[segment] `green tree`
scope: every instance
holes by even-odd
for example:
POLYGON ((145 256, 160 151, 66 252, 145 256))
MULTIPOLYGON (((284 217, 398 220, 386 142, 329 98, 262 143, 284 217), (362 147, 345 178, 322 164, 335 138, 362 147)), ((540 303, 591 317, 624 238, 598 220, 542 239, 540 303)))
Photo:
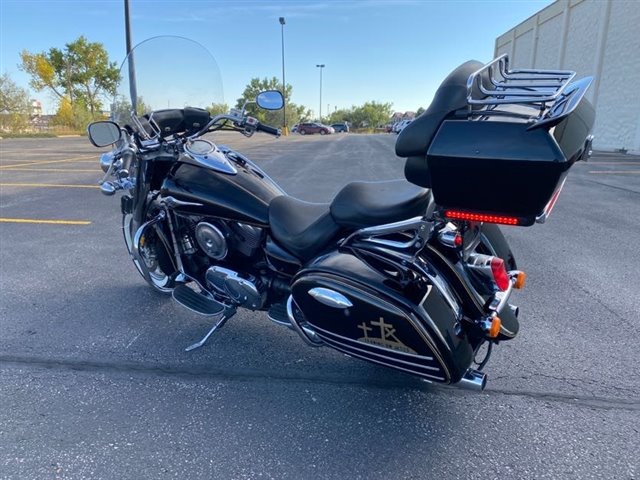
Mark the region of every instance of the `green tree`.
POLYGON ((385 125, 388 121, 391 115, 392 103, 381 103, 374 101, 366 102, 361 106, 355 107, 352 108, 352 122, 355 127, 367 127, 371 129, 385 125))
MULTIPOLYGON (((130 100, 126 97, 122 95, 115 96, 115 101, 111 105, 111 120, 123 125, 131 122, 132 109, 130 100)), ((138 117, 148 113, 149 113, 153 110, 152 106, 145 103, 142 96, 138 96, 137 101, 137 106, 136 110, 138 117)))
POLYGON ((421 115, 421 114, 425 112, 425 109, 423 107, 419 107, 416 112, 416 117, 421 115))
POLYGON ((225 103, 213 103, 213 104, 206 108, 210 115, 213 116, 229 113, 229 106, 225 103))
MULTIPOLYGON (((257 95, 261 92, 267 90, 275 90, 282 91, 282 84, 275 76, 270 79, 266 78, 262 79, 256 78, 252 78, 242 94, 242 97, 237 100, 236 104, 236 108, 242 108, 245 103, 254 101, 257 95)), ((299 122, 301 118, 310 115, 308 111, 304 106, 300 106, 290 101, 292 94, 292 86, 287 83, 285 96, 286 102, 286 125, 290 127, 299 122)), ((248 114, 256 118, 262 123, 273 126, 282 126, 283 122, 283 110, 269 111, 261 109, 254 104, 247 105, 248 114)))
POLYGON ((338 109, 331 113, 328 120, 330 124, 336 123, 345 122, 353 123, 353 108, 348 109, 344 108, 342 109, 338 109))
POLYGON ((27 126, 31 110, 30 96, 28 91, 20 87, 5 73, 0 78, 0 127, 4 130, 18 131, 23 129, 27 126))
POLYGON ((23 50, 21 54, 21 68, 31 76, 30 86, 37 90, 47 90, 51 92, 61 100, 66 97, 73 106, 78 99, 83 101, 91 115, 95 116, 101 112, 103 96, 114 96, 119 78, 119 71, 115 62, 109 62, 108 54, 101 43, 90 42, 82 35, 76 40, 65 45, 64 49, 52 48, 47 52, 33 53, 23 50))

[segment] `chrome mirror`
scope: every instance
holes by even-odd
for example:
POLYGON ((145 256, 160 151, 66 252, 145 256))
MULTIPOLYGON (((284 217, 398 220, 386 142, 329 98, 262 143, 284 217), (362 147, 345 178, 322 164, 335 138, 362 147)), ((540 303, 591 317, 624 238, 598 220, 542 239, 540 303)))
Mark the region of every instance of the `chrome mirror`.
POLYGON ((281 92, 276 90, 270 90, 259 93, 256 98, 256 102, 259 107, 268 110, 278 110, 284 107, 284 100, 283 96, 281 92))
POLYGON ((104 147, 116 143, 121 137, 121 131, 119 126, 115 122, 107 121, 98 121, 90 124, 87 128, 87 133, 92 144, 97 147, 104 147))

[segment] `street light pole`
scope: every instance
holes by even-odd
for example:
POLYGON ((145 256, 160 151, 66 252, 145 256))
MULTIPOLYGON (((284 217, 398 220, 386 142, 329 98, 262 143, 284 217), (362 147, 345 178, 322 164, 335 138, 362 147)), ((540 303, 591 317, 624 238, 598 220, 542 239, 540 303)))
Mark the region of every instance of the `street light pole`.
POLYGON ((134 57, 131 45, 132 41, 130 19, 129 0, 124 0, 125 28, 126 46, 129 74, 129 79, 128 77, 131 102, 131 106, 132 112, 136 115, 138 114, 137 109, 137 88, 134 57))
POLYGON ((281 33, 282 55, 282 92, 284 100, 283 111, 283 130, 284 135, 288 135, 288 131, 286 119, 286 93, 285 70, 284 45, 284 26, 286 22, 284 17, 279 17, 279 22, 281 26, 281 33))
POLYGON ((319 112, 319 121, 322 122, 322 114, 321 116, 322 108, 322 71, 325 66, 325 64, 317 64, 316 67, 320 68, 320 91, 319 112))

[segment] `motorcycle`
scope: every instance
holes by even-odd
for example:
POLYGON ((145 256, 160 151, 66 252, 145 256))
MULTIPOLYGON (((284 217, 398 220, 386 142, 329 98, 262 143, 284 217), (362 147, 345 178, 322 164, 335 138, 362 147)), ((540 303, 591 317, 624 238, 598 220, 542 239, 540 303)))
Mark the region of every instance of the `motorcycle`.
MULTIPOLYGON (((281 131, 248 114, 253 102, 216 116, 196 106, 213 102, 212 86, 220 75, 204 68, 211 55, 198 43, 174 37, 159 37, 138 45, 123 63, 119 91, 113 105, 113 120, 92 123, 87 130, 95 147, 114 146, 101 157, 101 192, 110 196, 123 191, 120 204, 125 245, 139 273, 150 286, 195 313, 211 317, 212 326, 202 339, 185 350, 199 348, 241 308, 266 312, 271 320, 296 332, 309 346, 328 346, 351 356, 415 375, 431 382, 482 390, 488 381, 484 370, 494 345, 515 338, 519 329, 519 308, 510 303, 513 290, 523 288, 526 278, 497 225, 528 226, 546 221, 559 195, 571 165, 590 156, 594 110, 584 97, 592 78, 576 80, 574 71, 511 70, 506 54, 486 64, 470 60, 454 70, 441 84, 430 107, 399 134, 395 147, 398 157, 406 158, 405 179, 373 183, 353 181, 345 186, 329 204, 311 204, 287 195, 260 167, 241 153, 202 137, 218 131, 234 131, 249 137, 259 131, 278 137, 281 131), (173 105, 197 105, 153 110, 169 94, 177 95, 173 105), (198 76, 176 65, 178 58, 199 69, 198 76)), ((285 100, 277 90, 258 93, 254 104, 265 111, 281 109, 285 100)))

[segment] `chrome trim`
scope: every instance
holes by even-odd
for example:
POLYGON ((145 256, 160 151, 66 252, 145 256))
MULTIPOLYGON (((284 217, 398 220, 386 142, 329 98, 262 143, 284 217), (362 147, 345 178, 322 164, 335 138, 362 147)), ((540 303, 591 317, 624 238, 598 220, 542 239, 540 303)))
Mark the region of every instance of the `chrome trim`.
POLYGON ((364 239, 364 241, 388 247, 402 249, 406 249, 411 247, 415 245, 419 240, 419 238, 416 234, 410 241, 406 242, 399 242, 391 240, 378 239, 371 237, 364 239))
POLYGON ((185 155, 201 166, 223 173, 233 175, 237 175, 237 169, 233 166, 222 152, 218 149, 215 150, 205 155, 186 152, 185 155))
POLYGON ((293 297, 294 296, 290 295, 287 301, 286 307, 287 309, 287 315, 290 321, 293 328, 307 344, 311 346, 318 347, 323 346, 323 342, 319 338, 315 332, 311 329, 305 326, 303 326, 298 322, 293 313, 293 297))
POLYGON ((353 306, 353 304, 343 295, 327 288, 317 287, 308 291, 308 294, 321 303, 327 306, 340 309, 345 309, 353 306))
MULTIPOLYGON (((362 352, 380 357, 387 358, 383 353, 377 353, 361 348, 357 348, 364 343, 347 337, 345 337, 318 327, 314 327, 320 337, 326 337, 336 343, 341 343, 354 349, 362 352), (351 343, 355 345, 350 345, 351 343)), ((377 345, 365 343, 364 345, 377 349, 384 353, 389 352, 427 361, 437 363, 433 357, 418 355, 384 348, 377 345)), ((443 369, 440 366, 434 367, 398 359, 393 358, 393 360, 409 365, 413 365, 432 370, 439 371, 443 369)))
POLYGON ((438 235, 438 240, 445 246, 452 248, 456 248, 460 245, 456 245, 455 241, 459 234, 456 230, 442 230, 438 235))
POLYGON ((101 154, 99 161, 101 168, 104 173, 106 173, 110 170, 112 165, 114 161, 115 155, 114 151, 109 151, 111 152, 106 152, 101 154))
POLYGON ((203 207, 204 205, 200 203, 182 201, 177 199, 172 196, 165 197, 161 197, 160 203, 164 204, 171 208, 186 206, 203 207))
POLYGON ((468 369, 463 376, 454 386, 472 390, 477 391, 482 391, 486 386, 487 380, 487 376, 485 373, 472 369, 468 369))
POLYGON ((166 218, 166 215, 164 211, 160 211, 157 216, 149 220, 141 225, 137 230, 134 236, 132 243, 132 253, 134 257, 140 264, 142 268, 144 278, 150 283, 152 283, 146 264, 140 253, 140 242, 146 228, 159 222, 166 218))
POLYGON ((516 271, 509 271, 508 274, 510 278, 509 284, 506 291, 499 291, 495 293, 493 298, 489 304, 488 309, 495 312, 500 312, 506 305, 513 290, 513 282, 512 278, 519 272, 516 271))
POLYGON ((446 378, 431 375, 406 368, 404 368, 394 365, 389 364, 369 357, 365 357, 358 354, 352 352, 345 348, 342 348, 341 344, 335 343, 328 341, 329 346, 350 356, 381 365, 398 370, 410 373, 416 375, 425 377, 441 382, 446 382, 446 378))
POLYGON ((213 143, 208 140, 200 138, 195 139, 190 139, 185 143, 184 148, 185 151, 192 155, 206 155, 214 151, 216 147, 213 143), (196 150, 191 148, 197 143, 202 143, 207 144, 208 148, 206 152, 196 150))
POLYGON ((103 195, 108 196, 112 196, 119 190, 116 185, 112 182, 103 182, 100 186, 100 190, 103 195))
POLYGON ((193 350, 202 346, 215 331, 223 327, 226 322, 236 313, 236 309, 225 305, 224 309, 220 316, 205 335, 201 340, 185 348, 185 351, 188 352, 193 350))
POLYGON ((222 260, 227 256, 228 252, 228 245, 223 233, 216 226, 211 224, 207 222, 199 222, 195 228, 195 235, 197 243, 207 256, 215 260, 222 260), (223 247, 220 252, 216 255, 212 255, 209 248, 204 247, 208 247, 206 238, 201 238, 203 235, 203 229, 208 229, 214 230, 212 231, 219 236, 223 243, 223 247))
MULTIPOLYGON (((386 305, 389 310, 396 312, 404 318, 406 319, 420 337, 427 345, 435 357, 437 361, 442 367, 443 372, 447 378, 450 378, 450 374, 445 363, 442 359, 436 346, 436 342, 432 338, 427 330, 413 314, 408 315, 396 306, 379 297, 374 297, 371 294, 363 292, 364 296, 372 297, 377 301, 386 305)), ((432 319, 427 314, 426 318, 430 323, 431 321, 430 328, 440 336, 443 345, 448 349, 448 346, 432 319)), ((342 282, 336 281, 336 283, 344 285, 342 282)), ((311 328, 316 328, 312 323, 311 328)))
MULTIPOLYGON (((503 54, 471 74, 467 80, 467 102, 471 110, 471 105, 528 104, 537 104, 554 101, 561 95, 576 75, 576 71, 562 70, 549 70, 525 69, 509 70, 509 59, 507 54, 503 54), (492 84, 496 88, 492 90, 485 88, 482 81, 482 73, 487 73, 492 84), (484 96, 484 98, 474 98, 474 84, 484 96), (493 67, 498 67, 497 73, 493 67)), ((543 116, 544 109, 538 115, 543 116)))
POLYGON ((433 223, 424 220, 424 217, 419 216, 406 220, 360 229, 354 232, 341 242, 341 246, 345 245, 354 238, 364 236, 369 238, 367 240, 377 243, 380 243, 384 245, 405 248, 412 246, 417 242, 418 237, 426 240, 430 234, 433 228, 433 223), (418 235, 409 242, 404 243, 385 240, 376 240, 371 237, 404 231, 410 229, 417 229, 418 235))

